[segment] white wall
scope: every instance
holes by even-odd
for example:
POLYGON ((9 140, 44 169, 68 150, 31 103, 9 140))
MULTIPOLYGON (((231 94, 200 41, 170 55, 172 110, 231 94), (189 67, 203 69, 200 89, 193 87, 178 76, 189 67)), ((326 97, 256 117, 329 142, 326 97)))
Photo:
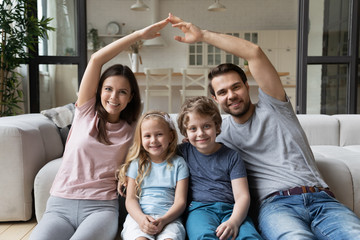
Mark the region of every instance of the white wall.
MULTIPOLYGON (((223 0, 219 1, 227 7, 227 11, 223 12, 211 12, 207 11, 207 7, 213 3, 213 0, 159 0, 159 19, 167 18, 169 12, 195 24, 204 29, 222 32, 228 31, 251 30, 292 29, 297 29, 298 0, 223 0)), ((87 0, 87 15, 88 23, 99 31, 99 34, 105 34, 107 24, 112 21, 118 22, 119 24, 124 23, 123 32, 128 33, 134 30, 142 28, 152 23, 153 15, 152 11, 138 12, 130 10, 130 7, 136 0, 87 0)), ((173 41, 173 36, 181 34, 180 30, 172 29, 170 25, 161 32, 163 37, 168 47, 160 48, 143 47, 140 52, 144 64, 140 66, 140 72, 145 67, 173 67, 175 71, 180 71, 181 68, 187 66, 187 45, 173 41)), ((130 65, 130 63, 127 53, 122 53, 107 65, 119 63, 130 65)), ((152 5, 152 0, 143 0, 148 6, 152 5)))

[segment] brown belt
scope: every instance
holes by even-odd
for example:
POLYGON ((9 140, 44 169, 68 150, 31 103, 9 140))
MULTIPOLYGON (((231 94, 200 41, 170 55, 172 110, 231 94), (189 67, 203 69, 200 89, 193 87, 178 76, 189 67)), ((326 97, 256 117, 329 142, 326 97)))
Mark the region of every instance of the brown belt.
POLYGON ((314 187, 302 186, 300 187, 295 187, 287 190, 283 190, 272 193, 265 198, 267 198, 278 195, 287 196, 295 195, 299 195, 305 193, 312 193, 324 191, 325 192, 331 196, 335 198, 334 194, 327 188, 318 187, 314 187))

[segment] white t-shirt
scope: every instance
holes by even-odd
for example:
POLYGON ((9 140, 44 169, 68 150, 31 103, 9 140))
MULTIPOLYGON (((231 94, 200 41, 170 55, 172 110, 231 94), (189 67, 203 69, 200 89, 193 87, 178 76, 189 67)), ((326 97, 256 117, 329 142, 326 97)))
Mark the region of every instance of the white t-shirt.
POLYGON ((107 145, 100 143, 96 138, 98 133, 97 124, 99 119, 94 109, 95 101, 95 97, 83 105, 76 108, 73 123, 69 133, 63 157, 63 161, 52 186, 50 193, 54 196, 71 199, 109 200, 117 199, 117 184, 115 176, 115 172, 118 166, 124 162, 128 150, 132 143, 133 137, 133 126, 131 126, 125 121, 121 121, 113 124, 109 123, 106 124, 107 132, 109 139, 113 144, 107 145))

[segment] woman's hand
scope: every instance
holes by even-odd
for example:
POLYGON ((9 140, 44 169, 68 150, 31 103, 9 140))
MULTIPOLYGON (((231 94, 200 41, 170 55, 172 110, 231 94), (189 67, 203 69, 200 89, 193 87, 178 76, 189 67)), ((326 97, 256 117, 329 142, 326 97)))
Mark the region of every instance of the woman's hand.
POLYGON ((120 196, 122 197, 126 197, 126 190, 127 184, 125 183, 120 183, 119 181, 118 185, 118 189, 117 189, 120 196))
POLYGON ((158 32, 162 29, 169 23, 169 19, 167 18, 163 20, 153 24, 140 30, 138 30, 141 35, 141 38, 146 40, 147 39, 151 39, 162 35, 158 32))
POLYGON ((173 27, 176 27, 180 29, 185 35, 184 37, 179 36, 175 36, 174 39, 180 42, 189 43, 193 43, 197 42, 202 41, 203 35, 203 30, 202 30, 193 24, 188 22, 183 21, 181 18, 174 16, 170 13, 168 18, 170 22, 171 22, 173 27))

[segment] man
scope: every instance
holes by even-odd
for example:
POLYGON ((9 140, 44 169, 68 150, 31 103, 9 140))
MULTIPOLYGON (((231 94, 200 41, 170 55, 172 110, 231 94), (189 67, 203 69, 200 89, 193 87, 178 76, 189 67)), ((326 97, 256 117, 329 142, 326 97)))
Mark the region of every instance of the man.
POLYGON ((196 26, 170 14, 169 18, 174 27, 178 28, 185 34, 184 38, 176 35, 175 40, 186 43, 205 42, 244 59, 248 61, 250 72, 259 86, 259 100, 258 104, 253 104, 249 96, 249 87, 244 72, 234 64, 223 64, 216 67, 209 73, 210 85, 210 92, 213 98, 229 116, 224 119, 218 141, 240 152, 246 164, 252 197, 259 204, 258 227, 264 239, 360 239, 360 219, 350 210, 336 200, 321 176, 316 164, 305 134, 300 125, 285 92, 277 72, 259 46, 245 40, 228 35, 200 29, 196 26))

